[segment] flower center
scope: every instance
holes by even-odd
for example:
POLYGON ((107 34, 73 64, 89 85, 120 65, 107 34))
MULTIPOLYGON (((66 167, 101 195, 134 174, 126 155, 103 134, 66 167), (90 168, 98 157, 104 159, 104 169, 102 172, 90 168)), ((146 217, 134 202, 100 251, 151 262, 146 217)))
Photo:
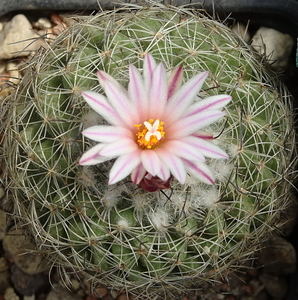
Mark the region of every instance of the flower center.
POLYGON ((138 130, 136 134, 137 142, 139 146, 143 149, 152 149, 156 147, 164 137, 165 136, 164 127, 164 122, 160 122, 160 120, 158 119, 154 121, 153 119, 148 119, 150 120, 146 121, 142 124, 134 125, 138 130))

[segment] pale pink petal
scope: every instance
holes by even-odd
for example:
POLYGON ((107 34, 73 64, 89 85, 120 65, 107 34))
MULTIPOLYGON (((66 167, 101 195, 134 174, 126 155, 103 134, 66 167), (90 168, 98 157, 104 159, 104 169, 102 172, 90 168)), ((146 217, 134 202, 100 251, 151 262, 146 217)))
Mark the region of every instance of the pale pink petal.
POLYGON ((186 176, 186 172, 183 161, 182 162, 181 158, 170 153, 165 149, 159 149, 156 151, 159 156, 162 163, 168 167, 170 172, 181 184, 185 183, 186 176))
POLYGON ((217 121, 225 115, 225 113, 219 110, 206 110, 208 111, 201 112, 199 113, 186 118, 181 119, 172 124, 168 129, 167 127, 167 132, 168 136, 172 139, 179 139, 187 136, 192 134, 201 129, 217 121))
POLYGON ((167 110, 167 115, 170 115, 172 121, 175 121, 182 116, 189 106, 193 101, 201 89, 204 82, 208 75, 208 72, 202 72, 193 77, 178 89, 172 96, 168 101, 167 110))
POLYGON ((223 158, 227 159, 229 157, 228 156, 224 150, 212 143, 203 139, 197 138, 198 137, 193 137, 189 136, 191 137, 186 137, 181 140, 191 147, 192 147, 201 153, 206 157, 214 158, 219 159, 223 158))
POLYGON ((96 145, 85 152, 81 157, 79 161, 79 164, 82 165, 95 165, 111 159, 111 157, 105 157, 99 154, 102 149, 105 145, 106 144, 98 144, 96 145))
POLYGON ((229 103, 232 98, 231 96, 222 94, 224 95, 217 95, 209 97, 197 102, 189 107, 186 111, 181 117, 188 117, 192 115, 203 111, 208 109, 209 110, 215 110, 220 109, 224 107, 229 103))
POLYGON ((82 92, 82 95, 91 108, 100 115, 107 121, 111 124, 114 125, 124 125, 124 123, 122 119, 119 115, 117 111, 115 111, 113 107, 108 103, 106 98, 102 95, 95 92, 89 91, 85 91, 87 92, 82 92))
POLYGON ((163 146, 164 150, 165 149, 174 155, 188 160, 205 161, 204 155, 193 145, 192 145, 186 141, 182 140, 170 140, 172 141, 167 141, 163 146))
POLYGON ((97 76, 100 84, 103 88, 105 91, 105 83, 108 81, 114 84, 122 93, 127 94, 127 92, 125 88, 116 80, 110 75, 107 73, 101 70, 100 69, 97 73, 97 76))
POLYGON ((105 92, 108 99, 112 107, 118 112, 122 119, 128 127, 133 127, 133 124, 137 124, 135 123, 136 115, 137 115, 136 108, 132 105, 131 104, 127 94, 122 93, 120 89, 116 85, 109 81, 105 82, 105 92))
POLYGON ((198 131, 194 133, 191 135, 202 139, 209 140, 213 140, 214 138, 213 134, 203 131, 198 131))
POLYGON ((100 152, 101 155, 108 157, 114 157, 127 154, 128 153, 136 151, 138 148, 137 144, 131 139, 127 138, 121 138, 116 141, 106 144, 100 152))
POLYGON ((104 143, 108 143, 116 141, 119 139, 124 138, 132 138, 132 132, 124 127, 116 126, 99 125, 95 125, 88 128, 82 132, 83 135, 95 141, 104 143))
POLYGON ((186 169, 188 173, 204 183, 208 184, 212 184, 211 185, 215 183, 215 179, 214 176, 211 171, 205 163, 201 162, 197 162, 184 160, 184 162, 186 169))
POLYGON ((132 65, 131 64, 129 69, 130 77, 130 81, 128 87, 128 89, 129 97, 132 103, 136 108, 137 113, 139 117, 139 120, 136 119, 136 123, 140 123, 144 122, 144 120, 148 119, 147 113, 148 111, 148 105, 146 89, 145 88, 143 79, 141 75, 137 69, 132 65))
POLYGON ((163 64, 159 64, 155 69, 153 73, 151 84, 150 84, 148 93, 149 109, 149 116, 153 117, 155 119, 159 119, 163 114, 166 106, 167 100, 168 88, 167 79, 167 75, 164 67, 163 64))
POLYGON ((164 181, 167 181, 169 178, 171 174, 169 169, 161 160, 161 169, 157 174, 158 177, 164 181))
POLYGON ((168 94, 167 98, 169 99, 180 87, 182 83, 183 75, 183 67, 181 66, 179 66, 172 71, 170 76, 168 80, 168 94))
POLYGON ((131 179, 134 184, 139 184, 140 182, 144 177, 147 172, 141 163, 137 167, 132 170, 131 175, 131 179))
POLYGON ((110 171, 109 178, 109 184, 113 184, 123 179, 131 173, 133 169, 135 169, 140 163, 140 152, 138 149, 137 151, 128 153, 117 158, 110 171))
POLYGON ((143 74, 145 86, 148 87, 152 84, 151 83, 153 72, 156 67, 156 63, 154 58, 153 58, 151 54, 147 53, 144 60, 143 70, 143 74))
POLYGON ((160 159, 159 157, 154 150, 142 150, 141 153, 141 159, 143 166, 146 170, 147 172, 153 176, 156 176, 159 171, 160 171, 161 167, 160 159))

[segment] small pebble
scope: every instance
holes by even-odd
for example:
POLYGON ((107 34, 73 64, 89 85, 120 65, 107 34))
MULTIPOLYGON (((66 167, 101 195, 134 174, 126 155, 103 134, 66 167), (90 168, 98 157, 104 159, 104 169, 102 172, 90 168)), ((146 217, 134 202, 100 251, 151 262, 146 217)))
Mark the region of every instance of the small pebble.
POLYGON ((10 273, 9 269, 1 271, 0 272, 0 294, 8 288, 11 287, 10 274, 10 273))
POLYGON ((25 273, 19 268, 14 264, 13 263, 11 270, 11 278, 13 285, 18 293, 24 296, 31 296, 35 294, 44 289, 49 288, 48 276, 43 273, 36 274, 30 275, 25 273))
POLYGON ((25 296, 24 295, 23 300, 35 300, 36 296, 35 298, 35 295, 30 295, 32 296, 25 296))
POLYGON ((16 85, 20 82, 21 76, 20 72, 19 72, 17 64, 12 62, 8 62, 10 63, 7 63, 7 67, 6 68, 9 75, 9 82, 16 85))
POLYGON ((11 19, 11 21, 6 24, 3 29, 0 33, 0 60, 13 58, 21 56, 28 56, 34 51, 40 48, 41 45, 45 45, 42 39, 37 39, 39 36, 32 30, 32 26, 24 14, 18 14, 11 19))
POLYGON ((46 300, 83 300, 83 297, 80 296, 76 294, 72 293, 68 290, 57 284, 54 284, 51 290, 48 294, 46 298, 46 300))
POLYGON ((0 60, 0 75, 2 75, 2 74, 6 69, 6 61, 2 60, 0 60))
POLYGON ((4 296, 4 299, 7 300, 20 300, 20 298, 18 297, 13 289, 14 288, 10 288, 6 289, 4 296))
POLYGON ((6 234, 3 240, 3 245, 4 249, 10 257, 13 262, 21 269, 28 274, 35 274, 40 273, 44 271, 49 270, 50 267, 44 257, 35 250, 35 245, 26 238, 23 231, 20 229, 16 229, 6 234))
POLYGON ((93 295, 94 296, 102 298, 106 296, 108 293, 108 292, 107 288, 106 288, 102 286, 98 287, 94 290, 93 295))
POLYGON ((261 250, 259 256, 259 261, 258 259, 260 265, 264 265, 264 271, 267 273, 278 274, 282 274, 286 275, 296 273, 296 263, 297 261, 295 247, 294 249, 293 245, 283 238, 281 237, 273 237, 265 246, 265 248, 261 250))
POLYGON ((129 300, 130 299, 128 295, 126 294, 120 294, 117 298, 117 300, 129 300))
POLYGON ((0 210, 0 241, 4 239, 6 233, 7 227, 7 218, 6 213, 2 210, 0 210))
POLYGON ((37 20, 37 22, 33 23, 33 26, 38 29, 48 29, 52 28, 52 24, 50 20, 47 18, 42 17, 37 20))
POLYGON ((292 37, 288 34, 284 34, 274 29, 265 27, 261 27, 255 34, 252 39, 252 45, 260 54, 264 54, 269 60, 272 64, 272 68, 273 68, 277 71, 283 71, 287 68, 289 57, 292 51, 294 44, 292 37))
POLYGON ((268 293, 275 299, 284 299, 287 294, 288 290, 288 286, 287 281, 283 277, 275 275, 262 273, 260 276, 260 279, 264 285, 268 293))

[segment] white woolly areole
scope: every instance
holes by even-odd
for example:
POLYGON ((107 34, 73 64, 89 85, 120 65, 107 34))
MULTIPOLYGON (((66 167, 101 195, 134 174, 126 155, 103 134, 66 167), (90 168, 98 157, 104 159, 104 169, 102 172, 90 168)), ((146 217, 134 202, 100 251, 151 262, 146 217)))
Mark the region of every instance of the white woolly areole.
POLYGON ((193 194, 192 200, 193 206, 197 208, 204 207, 210 208, 210 207, 214 206, 218 202, 220 195, 218 188, 216 186, 212 186, 204 189, 198 190, 198 192, 193 194))
POLYGON ((231 158, 236 156, 238 154, 239 150, 239 146, 236 144, 231 144, 227 145, 230 146, 224 150, 226 150, 228 154, 231 158))
POLYGON ((88 166, 84 166, 81 172, 78 173, 76 179, 84 186, 89 187, 93 186, 93 187, 97 184, 97 180, 95 178, 93 170, 88 166))
POLYGON ((104 206, 108 208, 112 208, 116 206, 118 202, 121 198, 121 190, 117 188, 109 186, 105 193, 103 197, 101 198, 101 202, 104 206))
POLYGON ((221 182, 224 181, 230 177, 230 175, 234 168, 234 165, 230 163, 227 162, 227 160, 219 159, 215 160, 212 160, 209 165, 210 168, 215 176, 216 180, 221 182))
POLYGON ((127 220, 123 218, 117 222, 117 224, 119 228, 119 229, 124 230, 128 230, 129 228, 129 224, 128 220, 127 220))
POLYGON ((144 209, 148 204, 148 195, 146 194, 138 193, 132 197, 133 205, 133 206, 136 211, 140 211, 144 209))
POLYGON ((171 197, 171 204, 175 211, 175 213, 180 213, 182 209, 185 213, 191 212, 192 210, 192 204, 189 199, 191 198, 191 194, 192 192, 190 191, 188 196, 186 191, 182 193, 175 192, 171 197))
POLYGON ((151 222, 153 227, 158 231, 163 232, 161 231, 165 231, 168 229, 165 227, 169 226, 169 214, 164 210, 163 210, 160 209, 155 212, 151 214, 149 218, 151 222))

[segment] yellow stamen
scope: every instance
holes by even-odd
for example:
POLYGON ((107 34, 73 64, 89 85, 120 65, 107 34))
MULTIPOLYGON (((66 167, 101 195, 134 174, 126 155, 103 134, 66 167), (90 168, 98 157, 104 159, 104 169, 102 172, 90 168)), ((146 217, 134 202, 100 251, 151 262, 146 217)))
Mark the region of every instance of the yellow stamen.
POLYGON ((139 146, 143 149, 152 149, 156 147, 164 137, 165 136, 164 127, 164 122, 160 122, 159 118, 158 120, 148 119, 150 120, 146 121, 142 124, 133 125, 139 130, 136 134, 137 142, 139 146))

